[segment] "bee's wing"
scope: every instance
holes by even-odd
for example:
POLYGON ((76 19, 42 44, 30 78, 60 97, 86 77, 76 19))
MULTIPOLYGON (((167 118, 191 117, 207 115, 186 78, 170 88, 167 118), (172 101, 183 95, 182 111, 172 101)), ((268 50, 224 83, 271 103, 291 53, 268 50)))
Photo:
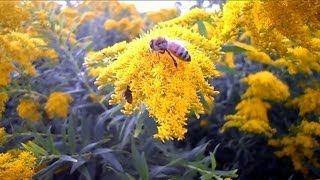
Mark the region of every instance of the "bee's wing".
POLYGON ((169 41, 177 44, 185 48, 186 48, 186 42, 181 40, 171 40, 169 41))

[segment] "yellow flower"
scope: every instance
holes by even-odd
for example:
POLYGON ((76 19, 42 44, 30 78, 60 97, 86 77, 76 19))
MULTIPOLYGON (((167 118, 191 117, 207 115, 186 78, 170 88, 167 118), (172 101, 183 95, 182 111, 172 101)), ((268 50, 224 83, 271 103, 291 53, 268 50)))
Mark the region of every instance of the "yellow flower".
POLYGON ((305 119, 306 120, 303 120, 299 126, 299 128, 304 134, 318 136, 320 137, 320 123, 316 122, 310 122, 305 119))
POLYGON ((5 128, 1 127, 0 130, 0 146, 3 146, 5 144, 6 140, 6 134, 7 134, 5 130, 5 128))
POLYGON ((201 93, 205 96, 213 98, 216 93, 206 80, 207 78, 217 76, 218 72, 214 68, 213 63, 214 59, 210 59, 206 51, 203 51, 203 45, 210 42, 198 34, 180 26, 170 26, 172 27, 155 28, 148 34, 127 44, 126 49, 117 56, 117 59, 105 68, 103 73, 99 74, 97 84, 103 87, 109 84, 114 85, 115 91, 110 101, 112 104, 124 104, 124 113, 131 113, 135 110, 139 110, 142 105, 146 106, 150 116, 154 117, 158 125, 158 133, 154 136, 162 140, 175 139, 183 139, 186 132, 187 131, 185 127, 188 114, 192 112, 196 114, 200 114, 204 112, 204 108, 197 94, 201 93), (191 62, 187 62, 177 59, 178 66, 175 67, 171 58, 168 54, 160 54, 150 51, 149 43, 152 39, 163 35, 165 33, 167 40, 179 40, 184 42, 187 49, 191 56, 191 62), (123 95, 129 88, 132 93, 132 103, 127 102, 123 95))
POLYGON ((85 58, 85 62, 84 65, 88 67, 89 73, 89 75, 93 76, 97 76, 104 71, 105 67, 117 58, 115 57, 120 53, 124 51, 127 46, 127 42, 126 41, 122 41, 110 47, 105 48, 97 52, 92 52, 94 51, 89 52, 85 58))
MULTIPOLYGON (((47 43, 43 40, 39 38, 34 38, 27 34, 23 33, 16 32, 12 32, 5 35, 0 35, 0 48, 2 53, 0 54, 1 59, 0 63, 4 63, 4 67, 0 69, 0 73, 5 72, 7 73, 12 71, 13 67, 8 64, 8 62, 15 63, 26 73, 30 75, 35 75, 36 71, 32 63, 40 58, 46 57, 51 58, 56 58, 57 54, 51 49, 44 50, 41 46, 47 46, 47 43)), ((8 79, 8 75, 7 74, 4 79, 8 79)), ((4 84, 9 83, 4 80, 4 84)))
POLYGON ((32 177, 35 173, 36 159, 33 154, 27 151, 9 151, 11 152, 4 153, 0 153, 0 179, 6 180, 21 179, 31 179, 32 177))
POLYGON ((315 112, 313 113, 320 114, 320 100, 319 102, 320 95, 320 91, 308 88, 305 90, 305 94, 299 97, 295 98, 292 102, 293 105, 298 107, 300 110, 300 115, 303 116, 308 113, 315 112))
POLYGON ((19 1, 2 1, 0 4, 0 10, 1 8, 0 15, 1 20, 0 25, 0 33, 1 35, 3 31, 9 32, 11 30, 18 30, 20 29, 23 22, 28 19, 30 15, 26 8, 19 7, 19 1))
POLYGON ((31 99, 24 99, 22 100, 21 100, 17 108, 17 112, 20 117, 27 120, 32 121, 38 121, 41 117, 41 115, 39 111, 39 103, 31 99))
POLYGON ((245 99, 240 102, 236 107, 237 111, 235 115, 229 115, 224 118, 228 121, 222 126, 222 131, 224 131, 229 128, 235 127, 242 131, 250 133, 261 134, 271 137, 270 136, 275 133, 275 129, 274 129, 270 127, 267 112, 270 107, 271 107, 269 103, 265 102, 258 98, 253 98, 251 99, 245 99))
POLYGON ((68 94, 61 92, 55 92, 51 93, 45 106, 45 110, 47 114, 50 119, 55 118, 66 118, 68 114, 70 104, 73 100, 73 98, 68 94))
POLYGON ((302 172, 306 174, 309 170, 305 165, 307 161, 311 165, 317 168, 320 168, 319 157, 314 153, 316 149, 320 147, 319 141, 317 139, 320 135, 320 123, 316 122, 308 122, 307 120, 303 120, 299 126, 297 126, 296 130, 297 132, 293 135, 289 136, 285 136, 281 138, 277 139, 273 139, 269 140, 269 145, 280 149, 274 153, 279 157, 290 157, 293 163, 295 169, 302 172))
POLYGON ((8 94, 4 92, 0 92, 0 118, 5 110, 5 106, 6 102, 10 99, 9 98, 8 94))
POLYGON ((177 16, 178 14, 178 13, 177 9, 160 9, 159 11, 151 12, 147 12, 146 15, 152 22, 153 23, 155 24, 160 22, 169 20, 177 16))
POLYGON ((118 22, 112 19, 109 19, 105 21, 104 26, 105 30, 109 30, 114 29, 118 27, 118 22))
POLYGON ((290 95, 289 89, 287 85, 282 82, 275 76, 270 72, 266 71, 262 71, 255 74, 251 74, 247 77, 243 79, 243 82, 246 82, 249 86, 245 93, 244 93, 243 97, 257 97, 265 100, 282 101, 286 100, 290 95))
MULTIPOLYGON (((9 61, 1 60, 0 61, 0 87, 3 86, 7 86, 10 82, 11 81, 10 74, 14 69, 13 65, 9 61)), ((0 58, 2 58, 2 55, 0 55, 0 58)))

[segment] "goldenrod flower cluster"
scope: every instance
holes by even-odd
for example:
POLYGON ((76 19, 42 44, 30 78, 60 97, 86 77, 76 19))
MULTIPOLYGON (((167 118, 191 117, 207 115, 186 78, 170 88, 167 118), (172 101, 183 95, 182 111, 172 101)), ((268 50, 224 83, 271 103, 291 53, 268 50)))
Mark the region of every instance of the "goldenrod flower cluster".
POLYGON ((9 99, 9 98, 8 94, 4 92, 0 92, 0 117, 1 117, 3 112, 5 111, 5 107, 6 103, 9 99))
POLYGON ((127 34, 133 37, 138 35, 140 32, 144 24, 143 20, 141 19, 130 19, 126 17, 119 20, 109 19, 105 21, 104 26, 106 30, 110 30, 115 29, 119 31, 127 34))
POLYGON ((27 151, 14 150, 6 153, 0 153, 0 179, 6 180, 21 179, 31 179, 32 177, 35 173, 36 159, 34 155, 27 151))
POLYGON ((289 89, 288 86, 281 81, 274 75, 270 72, 266 71, 262 71, 254 74, 250 74, 247 78, 242 79, 243 82, 248 84, 249 87, 243 95, 244 98, 248 98, 253 97, 259 98, 263 100, 279 101, 283 101, 287 99, 290 95, 289 89))
POLYGON ((227 121, 224 125, 222 129, 223 130, 233 127, 237 127, 242 131, 251 133, 262 134, 270 137, 274 134, 276 130, 270 127, 267 112, 271 107, 269 103, 268 103, 263 100, 278 101, 283 101, 287 99, 290 95, 290 93, 287 85, 282 82, 276 77, 271 73, 267 71, 263 71, 255 74, 252 74, 242 80, 242 81, 247 83, 249 87, 247 89, 244 94, 240 103, 236 107, 236 114, 226 116, 227 121))
POLYGON ((12 30, 19 31, 17 30, 21 30, 21 22, 22 22, 28 19, 30 15, 28 11, 20 6, 20 2, 18 1, 2 1, 0 4, 0 10, 1 8, 0 15, 1 20, 0 25, 0 34, 6 33, 12 30))
POLYGON ((242 131, 250 133, 253 133, 265 135, 271 137, 275 131, 276 130, 270 127, 267 112, 270 107, 271 107, 269 103, 265 102, 258 98, 251 98, 249 99, 245 99, 240 102, 236 107, 237 111, 235 115, 228 115, 226 118, 227 122, 223 125, 222 131, 224 131, 229 128, 235 127, 242 131))
POLYGON ((0 55, 0 64, 4 63, 4 67, 0 68, 3 81, 0 82, 0 86, 6 86, 10 82, 9 75, 13 69, 13 63, 17 63, 18 67, 25 73, 33 76, 37 73, 32 63, 42 57, 47 57, 52 59, 56 59, 57 55, 55 51, 51 49, 44 49, 40 47, 48 44, 40 38, 35 38, 25 33, 13 32, 4 35, 0 35, 0 48, 2 53, 0 55))
POLYGON ((91 67, 88 69, 89 75, 96 77, 98 76, 100 72, 103 72, 104 68, 113 61, 115 60, 118 54, 124 51, 127 46, 127 42, 123 41, 124 42, 120 42, 110 47, 108 47, 96 52, 92 51, 87 54, 86 58, 85 65, 91 67))
POLYGON ((47 114, 50 119, 55 118, 61 118, 63 119, 67 117, 69 109, 70 104, 73 100, 73 99, 69 94, 61 92, 53 92, 49 96, 45 106, 45 110, 47 114))
POLYGON ((109 2, 108 9, 110 15, 110 19, 106 20, 104 24, 104 26, 107 31, 110 30, 114 29, 124 33, 128 35, 128 37, 133 38, 137 36, 140 33, 144 26, 144 22, 142 18, 136 9, 134 5, 130 4, 122 3, 115 1, 111 1, 113 2, 109 2))
POLYGON ((292 104, 297 107, 298 107, 300 111, 300 115, 303 116, 308 113, 314 113, 318 115, 320 115, 320 90, 316 89, 307 88, 305 91, 305 94, 301 95, 301 96, 296 98, 292 100, 292 104))
POLYGON ((259 62, 277 67, 282 67, 287 69, 290 74, 296 74, 300 72, 305 73, 320 72, 319 53, 320 36, 319 29, 320 20, 318 19, 320 8, 320 3, 317 1, 283 1, 279 2, 275 1, 247 1, 239 2, 229 1, 224 7, 223 15, 221 19, 221 23, 218 23, 218 29, 222 29, 221 33, 224 38, 232 41, 241 40, 247 38, 251 39, 251 45, 258 49, 254 51, 249 50, 248 54, 249 58, 259 62), (242 33, 240 39, 237 37, 242 33), (239 32, 240 29, 245 32, 239 32))
MULTIPOLYGON (((124 50, 121 48, 124 44, 118 46, 120 52, 117 56, 115 61, 105 67, 99 74, 97 84, 102 87, 111 84, 116 88, 111 98, 110 103, 115 104, 124 104, 124 112, 129 114, 136 110, 140 109, 142 105, 146 106, 150 116, 154 117, 158 125, 158 133, 154 136, 161 140, 176 139, 183 139, 187 130, 186 131, 187 116, 191 113, 200 114, 204 112, 204 108, 197 94, 202 93, 204 97, 213 101, 213 98, 216 93, 206 80, 207 78, 217 76, 218 74, 214 67, 212 59, 209 59, 207 54, 202 45, 210 42, 195 32, 181 26, 175 26, 154 28, 150 33, 127 44, 124 50), (149 44, 152 39, 163 35, 165 33, 167 40, 179 40, 183 42, 191 57, 191 62, 182 61, 176 58, 178 64, 176 68, 169 54, 159 54, 150 50, 149 44), (132 103, 127 102, 124 93, 129 88, 132 93, 132 103)), ((89 57, 89 63, 92 63, 92 57, 89 57)), ((102 61, 98 57, 97 62, 102 61)))
POLYGON ((41 113, 39 111, 40 106, 39 103, 29 98, 30 99, 22 99, 16 109, 19 116, 23 119, 25 119, 31 121, 36 121, 40 120, 41 116, 41 113))
POLYGON ((177 9, 161 9, 158 11, 152 12, 148 12, 146 13, 146 17, 150 19, 150 21, 154 24, 172 19, 178 16, 178 12, 177 9))
MULTIPOLYGON (((17 72, 20 74, 24 74, 33 76, 37 73, 33 63, 41 58, 57 59, 57 53, 53 49, 45 48, 49 44, 44 40, 33 35, 35 34, 29 34, 29 30, 25 30, 30 26, 31 28, 32 14, 29 10, 31 7, 29 3, 23 3, 16 1, 8 2, 0 2, 0 15, 1 19, 0 26, 0 52, 1 50, 0 59, 0 116, 5 110, 5 105, 9 98, 10 89, 3 90, 12 82, 12 73, 17 72)), ((36 113, 34 114, 29 114, 23 110, 26 106, 25 102, 23 102, 19 109, 19 114, 27 119, 33 119, 31 120, 39 119, 40 115, 36 113)), ((42 12, 41 16, 45 16, 42 12)), ((27 107, 31 109, 31 106, 27 107)))
POLYGON ((307 161, 311 165, 317 168, 320 168, 319 157, 315 154, 315 150, 320 147, 319 141, 316 139, 320 137, 320 123, 316 122, 310 122, 304 119, 296 129, 297 132, 293 135, 285 136, 279 139, 273 139, 269 140, 269 145, 276 147, 281 149, 275 153, 280 157, 290 157, 295 169, 304 173, 308 173, 308 169, 305 164, 307 161))
POLYGON ((5 128, 1 127, 0 130, 0 146, 2 146, 6 143, 7 137, 6 139, 7 132, 6 134, 5 128))

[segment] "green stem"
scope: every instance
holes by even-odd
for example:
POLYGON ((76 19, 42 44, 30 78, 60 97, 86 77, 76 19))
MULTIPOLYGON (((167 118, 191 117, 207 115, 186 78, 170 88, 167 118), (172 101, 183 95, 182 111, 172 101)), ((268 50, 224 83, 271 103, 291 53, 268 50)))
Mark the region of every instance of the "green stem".
POLYGON ((47 96, 38 92, 30 90, 24 89, 14 89, 7 91, 9 94, 12 93, 24 93, 33 94, 37 96, 41 97, 45 99, 47 99, 47 96))

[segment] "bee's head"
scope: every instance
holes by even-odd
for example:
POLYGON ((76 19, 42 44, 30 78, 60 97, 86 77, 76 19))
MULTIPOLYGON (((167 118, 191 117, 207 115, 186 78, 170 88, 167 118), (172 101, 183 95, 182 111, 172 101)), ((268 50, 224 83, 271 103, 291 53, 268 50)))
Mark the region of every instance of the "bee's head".
POLYGON ((155 39, 152 39, 150 42, 150 48, 154 50, 162 50, 166 49, 167 44, 167 40, 163 37, 159 37, 155 39))

